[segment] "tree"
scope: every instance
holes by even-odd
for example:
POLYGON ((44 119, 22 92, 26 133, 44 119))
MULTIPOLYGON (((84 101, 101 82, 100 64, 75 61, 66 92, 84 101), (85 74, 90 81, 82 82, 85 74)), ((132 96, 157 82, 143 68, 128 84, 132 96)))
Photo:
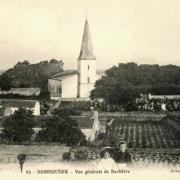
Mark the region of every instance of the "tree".
POLYGON ((48 80, 53 75, 63 71, 63 62, 64 61, 60 60, 53 59, 49 61, 42 61, 36 64, 31 64, 26 60, 22 62, 18 62, 14 67, 9 69, 3 73, 0 77, 0 85, 1 89, 5 90, 9 90, 11 88, 30 88, 37 87, 41 88, 41 96, 45 96, 45 97, 49 95, 47 92, 48 80))
POLYGON ((169 95, 174 94, 180 94, 180 67, 171 65, 162 66, 156 65, 138 65, 132 62, 125 64, 121 63, 117 66, 113 66, 112 68, 106 70, 104 76, 100 80, 96 81, 95 85, 95 89, 91 91, 91 98, 103 98, 109 104, 116 104, 125 106, 129 109, 133 109, 133 104, 135 103, 135 99, 141 94, 149 94, 147 93, 169 95))
POLYGON ((85 137, 82 133, 77 124, 75 121, 68 117, 63 115, 64 117, 56 115, 55 115, 51 117, 50 117, 42 128, 42 129, 38 134, 36 138, 37 141, 46 142, 56 142, 69 145, 85 144, 86 142, 85 137))
POLYGON ((1 85, 1 89, 4 90, 10 90, 11 86, 11 82, 9 81, 11 81, 9 77, 7 76, 2 75, 0 78, 1 85))
POLYGON ((21 108, 16 111, 15 111, 13 115, 7 118, 5 118, 2 124, 3 129, 2 132, 1 137, 6 140, 10 142, 18 142, 29 141, 31 137, 34 132, 34 130, 32 129, 34 125, 34 117, 31 110, 28 110, 21 108))

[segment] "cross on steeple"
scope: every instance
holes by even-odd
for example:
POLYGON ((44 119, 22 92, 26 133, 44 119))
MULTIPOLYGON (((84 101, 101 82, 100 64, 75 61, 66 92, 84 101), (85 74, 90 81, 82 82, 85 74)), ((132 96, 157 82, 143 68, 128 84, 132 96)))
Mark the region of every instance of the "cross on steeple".
POLYGON ((86 9, 86 21, 87 19, 87 7, 86 9))

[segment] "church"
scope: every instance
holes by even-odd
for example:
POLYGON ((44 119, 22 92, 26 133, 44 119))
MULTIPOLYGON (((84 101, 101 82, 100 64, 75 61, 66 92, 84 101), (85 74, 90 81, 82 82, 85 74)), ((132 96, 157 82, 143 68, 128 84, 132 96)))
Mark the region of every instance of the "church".
POLYGON ((82 39, 82 42, 79 55, 77 59, 77 70, 64 70, 64 71, 54 75, 48 79, 48 90, 52 99, 59 100, 57 99, 66 100, 89 100, 91 90, 93 89, 96 81, 98 79, 102 76, 101 72, 97 73, 96 66, 96 58, 93 52, 93 50, 90 33, 89 28, 89 26, 87 18, 86 18, 84 27, 84 31, 82 39))

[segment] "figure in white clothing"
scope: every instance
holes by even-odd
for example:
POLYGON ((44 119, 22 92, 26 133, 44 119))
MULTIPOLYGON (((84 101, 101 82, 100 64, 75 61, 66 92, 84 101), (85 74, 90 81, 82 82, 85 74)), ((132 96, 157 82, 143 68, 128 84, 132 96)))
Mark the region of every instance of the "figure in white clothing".
POLYGON ((98 111, 93 111, 93 117, 94 121, 93 126, 91 130, 91 133, 89 139, 92 143, 93 142, 99 133, 100 129, 100 124, 98 116, 98 111))
POLYGON ((98 164, 98 168, 102 170, 106 170, 117 169, 117 167, 115 161, 111 158, 111 154, 110 149, 106 148, 102 150, 100 156, 101 154, 101 159, 98 164))

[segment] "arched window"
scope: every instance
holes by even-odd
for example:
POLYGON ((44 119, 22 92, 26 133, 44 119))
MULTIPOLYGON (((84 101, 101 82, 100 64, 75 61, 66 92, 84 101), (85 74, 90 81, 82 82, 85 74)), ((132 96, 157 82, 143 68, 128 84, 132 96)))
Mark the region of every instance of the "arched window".
POLYGON ((88 83, 90 83, 90 77, 87 78, 88 83))
POLYGON ((88 71, 90 69, 90 65, 88 65, 88 71))

